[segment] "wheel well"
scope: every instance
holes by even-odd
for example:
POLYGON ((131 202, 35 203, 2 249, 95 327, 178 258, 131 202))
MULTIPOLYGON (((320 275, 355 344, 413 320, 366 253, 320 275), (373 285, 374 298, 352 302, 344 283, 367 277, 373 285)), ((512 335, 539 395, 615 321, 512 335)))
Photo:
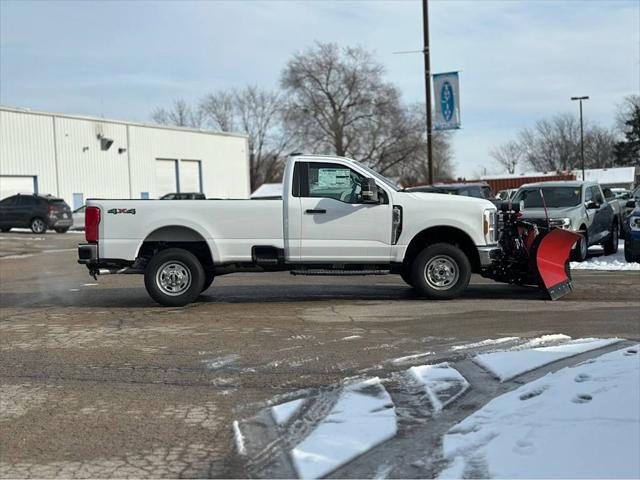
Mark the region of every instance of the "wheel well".
POLYGON ((449 243, 457 246, 464 252, 471 263, 472 271, 476 273, 480 271, 480 261, 478 252, 476 246, 470 237, 463 231, 455 227, 443 226, 427 228, 419 233, 411 240, 404 257, 403 264, 405 267, 411 264, 416 256, 428 245, 436 243, 449 243))
POLYGON ((180 248, 188 251, 195 255, 206 270, 213 267, 213 258, 209 246, 203 237, 196 231, 188 227, 180 226, 165 226, 154 231, 146 237, 138 252, 138 257, 148 260, 159 251, 169 248, 180 248))

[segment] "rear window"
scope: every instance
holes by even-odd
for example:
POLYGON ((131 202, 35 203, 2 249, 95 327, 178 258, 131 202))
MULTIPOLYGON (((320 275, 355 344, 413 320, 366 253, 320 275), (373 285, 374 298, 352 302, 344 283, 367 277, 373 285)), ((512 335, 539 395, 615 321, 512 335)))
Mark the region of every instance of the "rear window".
POLYGON ((58 209, 64 209, 69 208, 65 201, 62 199, 47 199, 47 201, 49 205, 58 209))
MULTIPOLYGON (((547 208, 555 208, 570 207, 579 205, 581 201, 581 187, 543 187, 542 190, 547 208)), ((513 201, 517 203, 523 200, 525 208, 542 208, 544 207, 540 193, 540 188, 523 189, 515 196, 513 201)))

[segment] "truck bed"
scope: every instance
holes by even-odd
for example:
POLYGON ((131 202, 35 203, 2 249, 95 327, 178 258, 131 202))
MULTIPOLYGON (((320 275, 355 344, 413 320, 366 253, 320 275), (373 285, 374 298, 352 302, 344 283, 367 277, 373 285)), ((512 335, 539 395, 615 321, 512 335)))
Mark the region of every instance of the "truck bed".
POLYGON ((283 248, 283 207, 282 200, 112 200, 90 199, 86 205, 99 207, 101 211, 101 219, 99 231, 100 239, 98 251, 100 258, 134 260, 143 241, 161 241, 166 234, 173 240, 196 241, 206 241, 209 245, 215 263, 251 261, 251 249, 255 244, 283 248))

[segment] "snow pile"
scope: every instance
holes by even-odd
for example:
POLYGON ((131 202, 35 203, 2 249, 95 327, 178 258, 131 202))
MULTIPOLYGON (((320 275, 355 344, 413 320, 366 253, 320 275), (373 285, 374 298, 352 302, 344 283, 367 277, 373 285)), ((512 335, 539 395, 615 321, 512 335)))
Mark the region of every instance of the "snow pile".
POLYGON ((562 369, 496 398, 448 431, 443 440, 443 453, 451 465, 440 474, 441 478, 640 478, 640 345, 610 353, 575 366, 562 369))
POLYGON ((413 362, 414 361, 426 356, 429 356, 434 354, 434 352, 423 352, 425 353, 420 353, 401 357, 391 360, 391 363, 395 364, 395 365, 413 362))
POLYGON ((239 426, 239 422, 235 419, 232 424, 233 431, 234 435, 234 440, 238 454, 242 455, 246 455, 246 448, 244 442, 245 438, 241 432, 239 426))
POLYGON ((271 409, 271 413, 274 420, 278 425, 283 425, 287 423, 300 408, 304 402, 304 399, 299 399, 291 401, 285 403, 274 406, 271 409))
POLYGON ((451 349, 453 351, 484 347, 496 345, 509 342, 514 342, 520 339, 519 337, 504 337, 496 339, 489 339, 467 344, 453 346, 451 349))
POLYGON ((325 475, 369 450, 384 441, 395 436, 397 429, 395 409, 391 398, 380 382, 378 377, 346 386, 329 414, 306 438, 291 451, 291 457, 299 478, 318 478, 325 475))
MULTIPOLYGON (((640 263, 631 262, 633 263, 626 262, 624 255, 624 242, 620 240, 618 251, 616 254, 590 257, 585 262, 571 262, 570 265, 571 269, 580 270, 594 270, 617 271, 621 270, 630 271, 640 271, 640 263)), ((592 248, 588 251, 591 253, 598 250, 592 248)), ((603 251, 600 247, 599 251, 603 251)))
MULTIPOLYGON (((505 381, 527 372, 556 361, 619 342, 618 338, 606 339, 585 338, 568 341, 559 345, 547 346, 535 346, 534 348, 478 354, 473 360, 483 368, 492 373, 501 381, 505 381)), ((533 340, 528 344, 537 345, 537 341, 546 339, 542 338, 533 340)), ((552 339, 558 338, 552 335, 552 339)))
POLYGON ((467 381, 456 369, 452 367, 446 362, 440 364, 415 366, 409 369, 409 373, 417 382, 423 386, 435 412, 439 412, 448 404, 452 402, 468 389, 469 385, 467 381))

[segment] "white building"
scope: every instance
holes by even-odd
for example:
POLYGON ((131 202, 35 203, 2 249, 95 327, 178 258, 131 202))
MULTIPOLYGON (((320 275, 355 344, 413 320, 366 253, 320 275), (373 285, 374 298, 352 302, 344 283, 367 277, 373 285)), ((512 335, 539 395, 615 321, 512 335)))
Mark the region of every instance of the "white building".
POLYGON ((0 199, 13 194, 31 192, 54 195, 63 198, 74 209, 80 207, 87 198, 157 198, 169 192, 202 192, 209 198, 249 198, 250 192, 248 141, 245 135, 230 134, 50 113, 4 107, 0 107, 0 199))

